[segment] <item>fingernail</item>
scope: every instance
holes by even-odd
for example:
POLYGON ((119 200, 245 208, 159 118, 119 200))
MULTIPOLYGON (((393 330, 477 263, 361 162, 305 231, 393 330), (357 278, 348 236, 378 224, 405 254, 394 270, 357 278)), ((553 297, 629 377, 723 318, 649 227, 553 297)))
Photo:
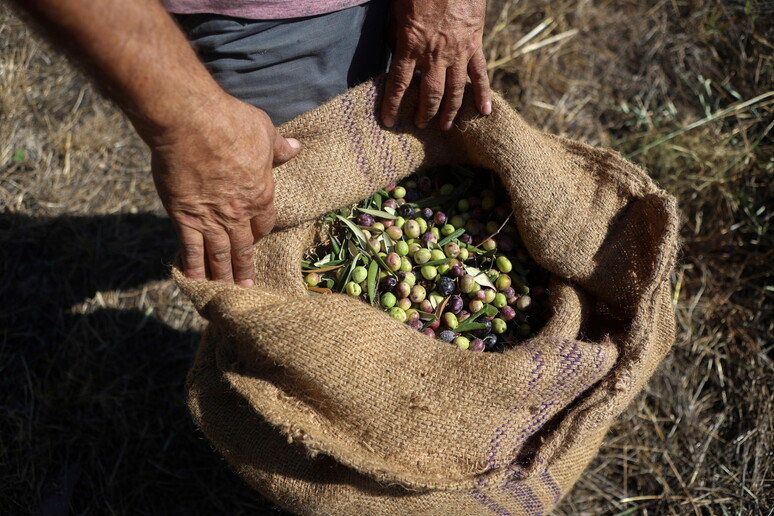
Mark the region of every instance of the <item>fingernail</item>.
POLYGON ((418 128, 423 129, 427 127, 427 122, 417 122, 416 125, 418 128))
POLYGON ((292 138, 288 138, 287 140, 289 145, 294 149, 300 149, 301 145, 299 141, 296 139, 292 138))
POLYGON ((394 126, 395 123, 395 119, 391 116, 385 116, 383 120, 384 125, 389 128, 394 126))
POLYGON ((448 121, 444 123, 442 129, 446 131, 450 130, 451 129, 453 124, 452 123, 451 121, 448 121))
POLYGON ((486 115, 490 115, 492 110, 492 106, 490 101, 487 101, 483 103, 481 110, 482 114, 486 115))
POLYGON ((242 280, 238 282, 238 285, 245 287, 250 287, 254 286, 254 284, 253 280, 249 279, 245 279, 247 280, 242 280))

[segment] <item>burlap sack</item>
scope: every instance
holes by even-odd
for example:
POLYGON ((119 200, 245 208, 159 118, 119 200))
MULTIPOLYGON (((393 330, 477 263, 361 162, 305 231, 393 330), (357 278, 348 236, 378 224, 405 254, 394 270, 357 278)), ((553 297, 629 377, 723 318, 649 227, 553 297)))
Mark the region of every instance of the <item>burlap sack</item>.
MULTIPOLYGON (((249 484, 282 507, 302 515, 402 515, 545 514, 571 487, 597 450, 609 425, 641 388, 672 344, 674 331, 669 278, 677 247, 676 201, 657 187, 644 172, 615 153, 555 137, 531 128, 498 96, 491 117, 477 116, 468 98, 456 131, 416 130, 409 114, 396 129, 385 130, 376 119, 381 84, 369 82, 286 124, 281 131, 302 141, 301 155, 275 170, 278 231, 260 242, 256 250, 256 286, 252 288, 187 280, 175 271, 177 282, 209 323, 188 378, 190 411, 203 432, 249 484), (504 353, 474 353, 431 339, 357 300, 343 295, 307 295, 299 267, 304 250, 317 241, 320 231, 313 221, 326 212, 357 201, 420 168, 446 163, 468 163, 497 171, 510 195, 518 228, 531 255, 552 274, 550 294, 554 316, 537 338, 504 353)), ((413 110, 413 97, 403 107, 413 110)))

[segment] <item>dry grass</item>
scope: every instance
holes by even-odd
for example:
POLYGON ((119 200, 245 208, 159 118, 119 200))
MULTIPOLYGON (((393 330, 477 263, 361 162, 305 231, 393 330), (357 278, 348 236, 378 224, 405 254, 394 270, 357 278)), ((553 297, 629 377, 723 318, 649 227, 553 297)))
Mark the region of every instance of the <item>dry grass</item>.
MULTIPOLYGON (((641 395, 616 422, 598 456, 556 513, 562 514, 771 514, 774 509, 774 368, 773 237, 774 147, 774 5, 769 1, 671 0, 658 2, 569 0, 491 1, 487 45, 494 85, 533 123, 551 132, 615 148, 646 166, 661 184, 679 198, 684 215, 682 259, 674 277, 678 335, 675 347, 641 395)), ((58 56, 32 36, 18 19, 0 6, 0 337, 0 479, 0 514, 122 513, 240 514, 277 512, 241 483, 193 429, 183 405, 182 383, 202 323, 166 279, 165 264, 176 244, 150 181, 147 152, 122 117, 58 56)))

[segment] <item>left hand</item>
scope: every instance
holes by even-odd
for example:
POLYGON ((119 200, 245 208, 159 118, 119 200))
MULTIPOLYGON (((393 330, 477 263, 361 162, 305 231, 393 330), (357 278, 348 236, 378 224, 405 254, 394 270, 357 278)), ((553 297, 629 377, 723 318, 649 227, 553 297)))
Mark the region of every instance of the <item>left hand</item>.
POLYGON ((391 128, 397 119, 400 104, 416 69, 421 75, 419 103, 415 115, 415 124, 423 129, 436 115, 440 126, 444 130, 450 130, 461 104, 467 77, 471 78, 476 106, 483 115, 491 114, 491 95, 482 44, 485 12, 485 0, 392 0, 391 40, 393 57, 387 78, 381 112, 383 124, 391 128))

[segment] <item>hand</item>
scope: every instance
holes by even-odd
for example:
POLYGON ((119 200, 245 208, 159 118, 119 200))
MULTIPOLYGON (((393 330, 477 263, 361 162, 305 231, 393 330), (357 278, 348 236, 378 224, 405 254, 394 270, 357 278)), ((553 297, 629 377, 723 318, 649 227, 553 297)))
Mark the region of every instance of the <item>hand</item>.
POLYGON ((196 279, 210 279, 248 286, 253 285, 254 267, 252 251, 254 243, 269 233, 274 226, 275 212, 273 205, 274 187, 272 175, 272 162, 284 162, 295 156, 301 147, 298 141, 280 136, 265 112, 229 96, 222 97, 199 110, 191 123, 175 128, 174 133, 165 135, 151 144, 153 177, 161 200, 175 226, 180 244, 183 270, 186 276, 196 279))
POLYGON ((388 127, 392 127, 397 119, 399 107, 404 94, 410 83, 415 70, 421 72, 420 97, 415 116, 415 124, 423 129, 436 114, 441 128, 446 131, 451 128, 462 101, 467 75, 471 78, 476 106, 483 115, 491 114, 491 96, 482 45, 485 10, 485 0, 392 0, 392 25, 391 34, 393 57, 387 78, 382 106, 382 122, 388 127))

